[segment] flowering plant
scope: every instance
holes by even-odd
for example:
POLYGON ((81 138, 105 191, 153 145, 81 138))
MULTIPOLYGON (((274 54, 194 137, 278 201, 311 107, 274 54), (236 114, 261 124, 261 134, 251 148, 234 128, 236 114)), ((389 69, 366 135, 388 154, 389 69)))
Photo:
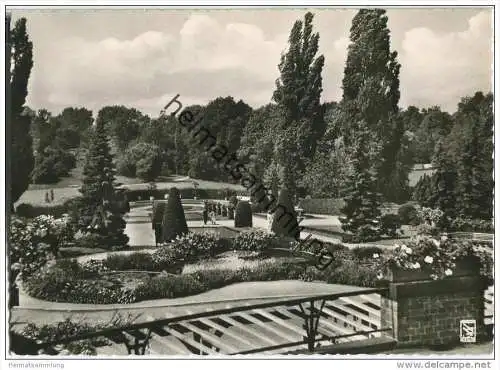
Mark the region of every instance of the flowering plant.
POLYGON ((398 268, 404 270, 421 270, 429 272, 429 277, 434 280, 441 279, 448 276, 452 276, 456 270, 457 262, 474 256, 478 257, 478 248, 471 241, 461 240, 456 240, 443 236, 437 238, 426 235, 419 235, 411 240, 407 245, 396 245, 395 249, 387 253, 381 254, 374 254, 373 257, 376 261, 378 278, 382 279, 388 268, 398 268))
POLYGON ((69 230, 69 223, 67 217, 56 219, 53 216, 41 215, 29 221, 15 217, 12 218, 9 226, 9 255, 11 266, 11 272, 13 280, 21 272, 28 275, 45 265, 47 261, 53 258, 57 255, 60 246, 71 238, 69 230))

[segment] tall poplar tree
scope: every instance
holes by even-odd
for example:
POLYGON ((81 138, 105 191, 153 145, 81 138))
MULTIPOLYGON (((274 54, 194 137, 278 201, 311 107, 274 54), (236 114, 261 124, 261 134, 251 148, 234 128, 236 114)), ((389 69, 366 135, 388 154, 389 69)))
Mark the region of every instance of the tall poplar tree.
POLYGON ((350 31, 350 44, 342 83, 343 87, 343 99, 341 103, 343 126, 341 130, 345 143, 349 146, 354 143, 357 129, 355 122, 365 121, 374 138, 382 143, 380 155, 381 159, 378 174, 378 189, 390 200, 394 191, 390 184, 403 184, 405 179, 394 181, 395 176, 408 176, 396 164, 398 153, 401 149, 401 141, 404 135, 403 122, 397 118, 400 94, 399 87, 399 77, 400 65, 397 60, 397 51, 390 51, 390 32, 387 26, 388 19, 383 9, 360 9, 353 19, 350 31), (358 116, 357 120, 353 120, 353 116, 358 116))
MULTIPOLYGON (((299 178, 303 174, 306 162, 313 157, 318 140, 323 134, 325 129, 324 118, 324 108, 320 102, 320 98, 322 91, 322 79, 321 74, 324 64, 324 55, 317 56, 319 39, 319 33, 313 33, 313 13, 307 12, 303 21, 297 20, 292 27, 289 38, 289 47, 287 52, 282 54, 281 61, 278 67, 280 75, 276 82, 276 89, 273 94, 273 99, 278 105, 282 113, 285 128, 292 128, 300 139, 294 149, 297 153, 297 168, 294 176, 299 178)), ((295 185, 283 183, 291 193, 295 185)), ((286 163, 280 163, 283 167, 286 163)), ((295 194, 289 194, 292 198, 295 194)))
MULTIPOLYGON (((34 160, 32 144, 32 138, 30 134, 31 117, 24 113, 26 99, 28 92, 28 82, 33 64, 32 50, 33 46, 29 38, 26 27, 26 18, 21 18, 15 22, 14 28, 7 35, 6 45, 7 51, 7 67, 10 73, 10 90, 7 95, 10 102, 7 112, 7 123, 9 127, 11 136, 11 143, 9 155, 10 163, 10 195, 11 209, 13 205, 28 188, 31 178, 31 174, 34 164, 34 160)), ((6 29, 10 30, 10 15, 7 20, 6 29)))

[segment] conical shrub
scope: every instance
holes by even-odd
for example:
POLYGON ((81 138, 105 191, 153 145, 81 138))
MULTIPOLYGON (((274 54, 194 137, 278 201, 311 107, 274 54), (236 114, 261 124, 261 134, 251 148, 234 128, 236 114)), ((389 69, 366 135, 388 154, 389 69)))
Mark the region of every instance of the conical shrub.
POLYGON ((249 203, 245 201, 240 201, 237 205, 235 215, 235 227, 252 227, 253 223, 252 222, 252 212, 251 207, 249 203))
POLYGON ((162 237, 163 241, 168 242, 174 239, 178 236, 180 236, 188 233, 188 229, 186 220, 184 212, 180 198, 180 194, 178 188, 171 188, 169 194, 168 200, 164 212, 162 230, 162 237))
POLYGON ((300 239, 300 232, 298 226, 297 216, 292 202, 289 195, 288 190, 285 188, 280 191, 277 207, 274 210, 272 226, 272 231, 277 235, 281 236, 292 237, 296 239, 300 239))

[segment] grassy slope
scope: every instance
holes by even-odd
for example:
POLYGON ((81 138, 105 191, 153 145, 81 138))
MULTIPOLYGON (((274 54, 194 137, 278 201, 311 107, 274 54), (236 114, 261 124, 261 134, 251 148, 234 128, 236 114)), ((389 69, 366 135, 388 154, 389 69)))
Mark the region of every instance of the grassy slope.
MULTIPOLYGON (((80 195, 78 189, 82 182, 83 176, 81 167, 77 167, 72 172, 70 177, 64 178, 56 184, 51 185, 41 184, 32 184, 26 192, 21 197, 16 204, 27 203, 34 205, 48 205, 45 201, 45 194, 47 190, 54 189, 54 201, 49 205, 62 204, 67 200, 76 197, 80 195)), ((158 190, 167 189, 174 186, 178 188, 193 188, 193 180, 183 176, 174 176, 165 178, 156 183, 158 190)), ((245 190, 241 185, 201 180, 196 180, 200 189, 222 189, 227 188, 239 191, 245 190)), ((122 184, 131 190, 147 189, 149 184, 138 178, 129 178, 117 175, 117 182, 122 184)))

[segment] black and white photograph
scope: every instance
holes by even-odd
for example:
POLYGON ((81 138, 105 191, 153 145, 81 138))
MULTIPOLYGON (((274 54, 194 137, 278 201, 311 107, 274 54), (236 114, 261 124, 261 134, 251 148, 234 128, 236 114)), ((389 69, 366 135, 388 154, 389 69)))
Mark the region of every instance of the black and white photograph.
MULTIPOLYGON (((494 352, 494 76, 495 2, 463 5, 373 4, 168 4, 73 3, 24 5, 5 0, 5 107, 3 172, 5 177, 4 244, 5 368, 113 367, 113 359, 139 360, 149 367, 181 366, 181 362, 150 362, 146 359, 232 359, 231 368, 252 359, 342 359, 317 364, 340 369, 373 365, 353 361, 372 358, 377 368, 496 368, 494 352)), ((209 366, 211 362, 187 361, 195 366, 209 366)))

